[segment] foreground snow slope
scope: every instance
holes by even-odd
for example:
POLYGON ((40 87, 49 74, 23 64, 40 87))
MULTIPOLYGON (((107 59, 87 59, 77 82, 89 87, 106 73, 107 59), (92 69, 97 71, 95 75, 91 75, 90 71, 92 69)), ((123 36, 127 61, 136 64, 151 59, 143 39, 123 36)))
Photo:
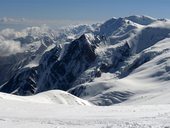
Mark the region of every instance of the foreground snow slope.
POLYGON ((17 102, 36 103, 40 103, 53 104, 57 104, 74 105, 85 105, 90 106, 92 105, 88 102, 79 98, 68 93, 60 90, 51 90, 53 91, 48 91, 43 93, 39 93, 39 94, 32 96, 25 96, 25 97, 9 94, 4 93, 0 93, 0 99, 4 100, 2 101, 8 100, 6 101, 17 102))
MULTIPOLYGON (((128 106, 124 105, 105 107, 89 106, 61 105, 46 103, 43 100, 39 99, 43 103, 23 101, 7 99, 3 99, 4 95, 5 94, 1 94, 0 103, 0 127, 3 128, 88 128, 145 128, 170 128, 170 105, 134 105, 128 106)), ((36 101, 36 98, 31 99, 36 101)))
MULTIPOLYGON (((92 105, 86 101, 76 97, 66 92, 61 91, 57 90, 53 90, 51 91, 45 92, 32 96, 18 96, 4 93, 0 93, 0 127, 5 128, 65 128, 123 128, 170 128, 170 104, 163 104, 141 105, 137 105, 138 101, 135 101, 128 105, 131 102, 124 102, 120 104, 113 106, 101 107, 92 105)), ((168 95, 164 95, 166 96, 167 102, 168 100, 168 95)))

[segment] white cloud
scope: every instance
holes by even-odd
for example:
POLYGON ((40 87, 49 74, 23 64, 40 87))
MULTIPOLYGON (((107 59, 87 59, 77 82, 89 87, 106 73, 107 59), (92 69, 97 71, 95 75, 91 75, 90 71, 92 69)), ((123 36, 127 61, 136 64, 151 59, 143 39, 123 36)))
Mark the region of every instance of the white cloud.
POLYGON ((7 29, 9 28, 0 31, 0 56, 7 56, 12 54, 16 54, 17 53, 26 51, 29 48, 25 46, 26 47, 21 46, 20 42, 15 41, 13 40, 20 37, 24 37, 28 35, 32 35, 34 37, 39 37, 45 34, 53 34, 53 32, 48 26, 44 25, 40 26, 42 27, 28 27, 20 31, 17 31, 13 29, 7 29))
POLYGON ((149 25, 151 27, 158 27, 158 26, 162 28, 166 28, 169 29, 170 27, 170 20, 168 19, 164 20, 166 21, 157 21, 149 25))
POLYGON ((35 37, 38 36, 51 33, 55 31, 51 29, 46 25, 42 25, 39 27, 28 27, 23 29, 19 31, 13 29, 9 29, 9 28, 1 30, 0 33, 0 41, 8 40, 12 40, 20 37, 24 37, 28 35, 31 35, 35 37))
POLYGON ((19 42, 14 41, 10 40, 5 40, 7 41, 0 41, 0 56, 7 56, 13 54, 20 53, 18 52, 23 52, 23 48, 21 48, 21 46, 19 42))
POLYGON ((17 39, 15 38, 21 37, 25 35, 25 33, 16 31, 13 29, 5 29, 1 31, 0 32, 0 56, 7 56, 13 54, 20 53, 18 52, 23 52, 24 50, 24 48, 22 48, 20 42, 15 41, 12 39, 17 39))
POLYGON ((24 36, 25 33, 21 32, 18 32, 13 29, 6 28, 8 29, 2 29, 4 30, 0 31, 0 37, 1 41, 4 40, 11 40, 19 37, 24 36))

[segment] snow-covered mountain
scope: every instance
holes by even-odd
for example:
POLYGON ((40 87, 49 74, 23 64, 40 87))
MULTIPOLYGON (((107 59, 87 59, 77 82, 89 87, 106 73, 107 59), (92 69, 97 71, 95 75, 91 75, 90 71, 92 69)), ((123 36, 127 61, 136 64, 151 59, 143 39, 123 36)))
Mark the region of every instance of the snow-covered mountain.
POLYGON ((0 52, 3 52, 0 57, 0 63, 1 61, 0 67, 0 71, 1 69, 0 75, 1 79, 0 84, 2 84, 7 81, 8 81, 10 77, 11 77, 19 70, 25 67, 34 66, 38 65, 40 59, 44 52, 49 50, 55 46, 55 41, 52 40, 49 36, 45 36, 41 38, 35 38, 32 36, 25 36, 27 37, 22 37, 14 39, 14 41, 10 40, 9 41, 9 45, 7 45, 3 44, 5 41, 2 40, 2 46, 0 49, 4 49, 4 53, 3 50, 0 52), (13 46, 14 48, 17 43, 19 43, 19 51, 14 50, 12 51, 8 51, 9 46, 10 47, 12 48, 13 46), (12 46, 10 45, 11 41, 13 42, 12 46))
POLYGON ((30 67, 34 67, 38 65, 42 55, 46 52, 55 47, 57 45, 55 44, 60 44, 65 43, 65 42, 74 40, 77 37, 88 31, 89 32, 93 31, 93 27, 95 27, 95 24, 91 27, 88 25, 73 26, 68 28, 63 28, 60 30, 53 30, 48 27, 44 25, 45 26, 37 27, 29 27, 20 31, 17 31, 13 29, 5 29, 1 31, 0 32, 0 71, 1 69, 0 76, 1 80, 0 81, 0 85, 4 83, 10 79, 17 71, 23 68, 30 67))
MULTIPOLYGON (((170 38, 170 21, 163 19, 157 19, 146 16, 130 16, 123 18, 112 18, 105 22, 100 24, 96 24, 91 26, 87 25, 82 25, 66 29, 56 33, 41 36, 42 41, 39 48, 44 50, 35 50, 34 55, 38 63, 32 63, 32 67, 30 63, 25 64, 22 68, 16 70, 5 83, 0 86, 0 91, 20 95, 29 95, 39 93, 45 91, 56 89, 67 91, 74 95, 87 100, 97 105, 111 105, 117 103, 125 102, 132 103, 137 102, 149 104, 150 103, 170 103, 170 100, 159 100, 167 97, 170 88, 168 87, 170 74, 169 70, 170 44, 169 46, 170 38), (54 44, 56 45, 52 48, 47 48, 54 44), (49 42, 48 46, 45 42, 49 42)), ((38 42, 40 38, 32 38, 30 35, 24 38, 16 38, 15 41, 26 41, 26 45, 31 45, 35 42, 38 42)))

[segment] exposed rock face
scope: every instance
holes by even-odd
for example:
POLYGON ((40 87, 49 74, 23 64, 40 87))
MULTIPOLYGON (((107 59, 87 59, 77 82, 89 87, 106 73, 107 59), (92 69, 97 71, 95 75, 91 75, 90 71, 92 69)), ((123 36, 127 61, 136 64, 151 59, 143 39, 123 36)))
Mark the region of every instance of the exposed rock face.
POLYGON ((59 46, 57 46, 49 52, 45 53, 40 61, 40 65, 34 68, 26 68, 16 73, 14 77, 11 78, 11 80, 4 84, 0 89, 4 92, 13 93, 21 95, 27 95, 48 90, 55 89, 67 90, 71 88, 73 83, 81 73, 88 69, 95 60, 96 58, 95 49, 98 42, 94 39, 95 37, 91 35, 94 38, 88 37, 90 36, 86 34, 84 35, 83 35, 78 39, 68 44, 67 49, 63 49, 59 46), (13 87, 10 88, 11 84, 13 87))
MULTIPOLYGON (((52 58, 47 56, 45 57, 49 58, 47 67, 44 64, 44 62, 42 62, 42 66, 44 70, 44 72, 47 72, 41 78, 41 79, 38 84, 38 88, 37 92, 39 92, 51 89, 56 89, 67 90, 71 88, 73 83, 81 73, 88 69, 95 60, 96 58, 95 51, 94 51, 96 46, 95 41, 94 43, 92 39, 91 42, 88 38, 88 35, 82 35, 80 38, 74 41, 69 44, 65 44, 68 45, 66 49, 60 49, 60 52, 57 53, 55 60, 51 62, 52 58), (50 59, 50 63, 49 61, 50 59)), ((51 56, 51 54, 48 55, 51 56)), ((52 56, 54 55, 53 53, 52 56)))

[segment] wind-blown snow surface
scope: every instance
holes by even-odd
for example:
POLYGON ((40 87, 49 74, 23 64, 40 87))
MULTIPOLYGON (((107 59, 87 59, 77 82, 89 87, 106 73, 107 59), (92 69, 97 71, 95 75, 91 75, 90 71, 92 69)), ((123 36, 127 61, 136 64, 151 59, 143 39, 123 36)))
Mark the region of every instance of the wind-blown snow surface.
POLYGON ((91 106, 87 101, 83 101, 68 94, 60 91, 52 91, 50 92, 42 93, 36 96, 32 96, 24 98, 23 97, 10 95, 8 94, 0 93, 0 127, 5 128, 65 128, 122 128, 170 128, 170 105, 125 105, 127 104, 122 105, 118 105, 107 107, 91 106), (73 104, 76 99, 79 102, 78 105, 67 105, 59 104, 61 103, 65 103, 66 99, 70 99, 67 101, 73 104), (70 100, 72 96, 75 100, 70 100), (59 103, 59 100, 61 100, 61 102, 59 103))

